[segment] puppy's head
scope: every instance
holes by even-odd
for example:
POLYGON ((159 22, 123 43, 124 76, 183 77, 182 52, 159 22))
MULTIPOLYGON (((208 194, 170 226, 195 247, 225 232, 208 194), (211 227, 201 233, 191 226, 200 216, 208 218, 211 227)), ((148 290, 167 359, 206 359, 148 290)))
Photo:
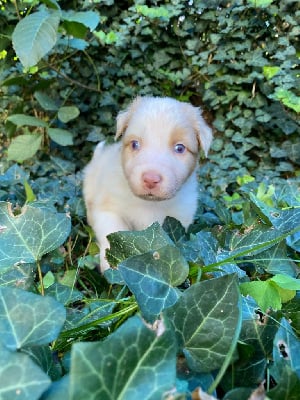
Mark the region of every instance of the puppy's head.
POLYGON ((203 118, 199 109, 188 104, 170 98, 138 97, 129 105, 126 111, 120 113, 117 117, 117 126, 116 139, 123 134, 122 157, 123 170, 132 191, 136 196, 151 200, 164 200, 172 198, 191 175, 196 167, 200 147, 207 156, 212 140, 212 131, 203 118))

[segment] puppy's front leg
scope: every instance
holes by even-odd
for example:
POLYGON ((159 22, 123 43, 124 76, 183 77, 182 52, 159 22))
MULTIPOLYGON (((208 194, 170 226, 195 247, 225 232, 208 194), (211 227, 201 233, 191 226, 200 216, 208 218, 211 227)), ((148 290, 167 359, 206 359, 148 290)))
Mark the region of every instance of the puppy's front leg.
POLYGON ((107 235, 114 232, 123 231, 129 230, 129 228, 120 216, 113 212, 107 211, 101 211, 93 215, 90 222, 95 232, 97 240, 99 244, 100 248, 100 271, 102 273, 110 267, 105 255, 107 249, 110 247, 107 239, 107 235))

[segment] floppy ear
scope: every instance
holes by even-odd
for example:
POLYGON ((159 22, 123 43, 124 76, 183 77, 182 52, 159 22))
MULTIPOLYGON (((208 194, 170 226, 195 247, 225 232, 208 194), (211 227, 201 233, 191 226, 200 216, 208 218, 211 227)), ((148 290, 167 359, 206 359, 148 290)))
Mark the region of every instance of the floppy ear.
POLYGON ((213 137, 212 130, 208 125, 202 116, 202 114, 201 109, 193 106, 189 104, 187 104, 187 114, 191 119, 193 123, 193 126, 197 135, 198 139, 206 157, 207 157, 212 141, 213 137))
POLYGON ((131 102, 125 111, 123 111, 119 112, 117 116, 117 125, 115 139, 116 140, 124 133, 128 126, 130 119, 132 116, 138 105, 141 101, 142 97, 139 96, 134 99, 132 103, 131 102))

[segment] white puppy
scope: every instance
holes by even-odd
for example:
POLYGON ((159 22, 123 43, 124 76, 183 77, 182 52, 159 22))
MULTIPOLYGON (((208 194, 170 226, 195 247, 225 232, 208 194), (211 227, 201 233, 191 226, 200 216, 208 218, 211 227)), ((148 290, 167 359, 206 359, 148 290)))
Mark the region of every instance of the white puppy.
POLYGON ((123 135, 122 141, 106 146, 104 142, 99 143, 96 148, 92 159, 85 169, 83 191, 86 204, 88 221, 94 230, 100 247, 100 268, 103 273, 109 266, 104 253, 109 246, 107 235, 117 231, 144 229, 156 221, 162 223, 167 215, 176 218, 186 227, 192 223, 197 207, 197 177, 196 170, 199 150, 201 146, 206 156, 210 147, 212 139, 212 132, 202 117, 199 109, 191 105, 170 98, 138 97, 129 105, 128 109, 117 116, 117 126, 116 139, 123 135))

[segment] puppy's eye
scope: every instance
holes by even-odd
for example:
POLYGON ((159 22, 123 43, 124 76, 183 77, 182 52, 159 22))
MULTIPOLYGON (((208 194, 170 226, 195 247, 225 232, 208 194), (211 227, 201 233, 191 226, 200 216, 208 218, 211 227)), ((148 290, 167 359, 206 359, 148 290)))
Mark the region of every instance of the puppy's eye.
POLYGON ((140 148, 140 142, 136 140, 132 140, 130 144, 131 145, 131 149, 134 150, 139 150, 140 148))
POLYGON ((174 151, 179 154, 183 154, 185 152, 186 148, 183 144, 176 144, 174 147, 174 151))

